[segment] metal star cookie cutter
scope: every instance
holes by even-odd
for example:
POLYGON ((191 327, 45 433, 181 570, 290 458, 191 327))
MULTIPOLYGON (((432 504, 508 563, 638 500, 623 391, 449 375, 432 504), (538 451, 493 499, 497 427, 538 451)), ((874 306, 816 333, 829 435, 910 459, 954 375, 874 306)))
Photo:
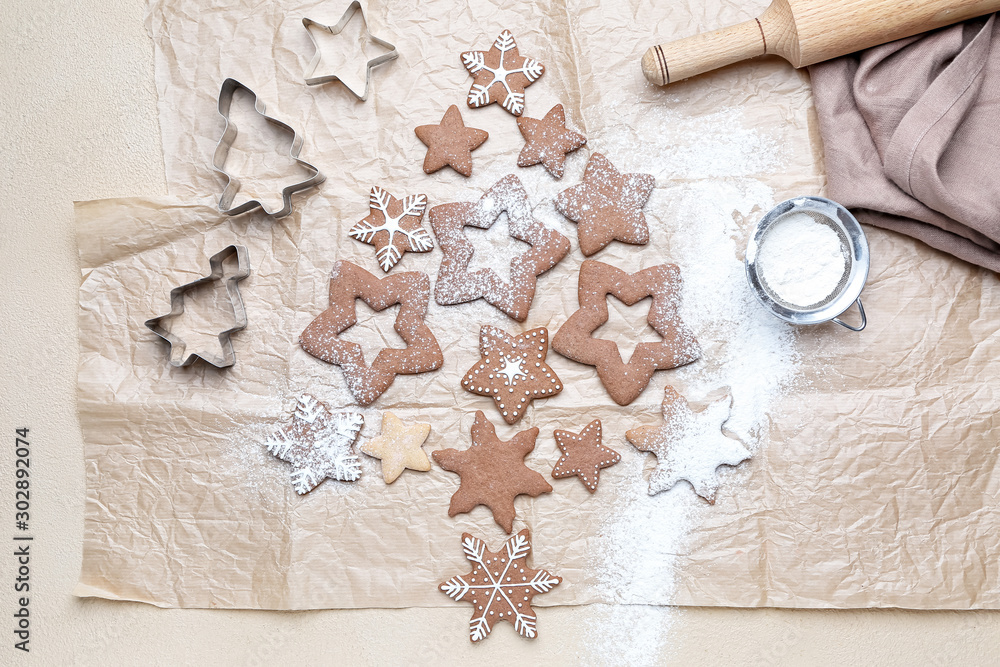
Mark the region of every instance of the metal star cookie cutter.
POLYGON ((235 79, 228 78, 223 82, 218 101, 218 112, 226 121, 225 130, 217 145, 213 160, 213 168, 227 178, 227 183, 218 205, 219 211, 226 215, 235 216, 258 207, 267 215, 277 219, 288 215, 292 212, 291 194, 316 186, 323 182, 326 177, 314 166, 298 158, 304 140, 290 125, 265 114, 265 105, 253 90, 235 79), (283 207, 277 211, 269 211, 261 201, 252 199, 233 207, 233 202, 241 187, 240 180, 225 170, 225 166, 229 152, 236 138, 238 131, 236 124, 230 119, 230 111, 234 95, 239 89, 253 96, 255 109, 265 120, 292 135, 292 142, 289 152, 289 156, 313 175, 303 181, 289 185, 282 189, 283 207))
POLYGON ((210 259, 210 274, 194 281, 174 288, 170 292, 171 309, 169 313, 147 320, 144 325, 169 344, 168 353, 169 364, 174 367, 182 367, 190 365, 198 358, 218 368, 225 368, 235 364, 235 354, 230 334, 245 328, 248 322, 246 313, 237 283, 250 275, 250 266, 246 246, 230 245, 214 255, 210 259), (224 273, 223 262, 234 255, 237 257, 238 271, 226 278, 226 286, 234 312, 235 320, 234 326, 219 333, 218 338, 224 354, 222 358, 213 356, 200 352, 193 352, 179 361, 175 361, 172 354, 174 346, 180 346, 182 352, 186 345, 183 340, 160 325, 162 320, 178 316, 184 312, 183 302, 185 293, 197 287, 223 278, 224 273))
POLYGON ((318 85, 334 81, 339 81, 356 97, 361 101, 365 101, 368 95, 372 68, 399 57, 395 46, 373 35, 369 29, 363 6, 359 0, 353 0, 338 23, 333 26, 325 25, 307 18, 303 18, 302 22, 315 48, 315 53, 304 74, 307 85, 318 85), (319 45, 309 27, 315 27, 336 36, 342 31, 357 12, 361 12, 366 38, 390 51, 366 62, 366 72, 364 91, 360 94, 336 74, 314 76, 322 58, 319 45))

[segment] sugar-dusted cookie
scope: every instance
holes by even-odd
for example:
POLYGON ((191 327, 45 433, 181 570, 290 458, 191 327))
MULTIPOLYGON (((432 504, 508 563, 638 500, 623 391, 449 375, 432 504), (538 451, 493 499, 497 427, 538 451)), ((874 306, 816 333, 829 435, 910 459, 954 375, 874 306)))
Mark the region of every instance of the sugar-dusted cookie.
POLYGON ((522 116, 517 119, 518 127, 526 142, 519 155, 517 165, 522 168, 542 163, 550 174, 557 179, 563 177, 566 155, 586 145, 586 137, 566 128, 565 112, 562 104, 556 104, 541 120, 522 116))
POLYGON ((602 428, 600 419, 596 419, 591 422, 578 434, 568 431, 558 429, 554 431, 554 436, 562 455, 551 473, 553 478, 563 478, 576 475, 590 493, 594 493, 598 487, 600 470, 616 464, 622 459, 618 452, 602 445, 602 428))
POLYGON ((278 458, 291 464, 291 481, 297 494, 306 494, 327 478, 343 481, 356 481, 361 475, 360 463, 353 451, 353 445, 364 423, 361 413, 345 412, 333 413, 325 404, 308 394, 303 394, 298 398, 295 410, 290 421, 273 432, 264 442, 268 452, 278 458))
POLYGON ((462 303, 482 298, 515 320, 522 321, 526 318, 534 295, 537 277, 555 266, 570 250, 569 239, 547 227, 533 217, 526 191, 518 178, 512 174, 499 180, 478 201, 449 203, 436 206, 429 210, 430 223, 443 253, 434 294, 438 304, 449 305, 462 303), (504 212, 508 215, 509 236, 530 244, 531 248, 513 258, 510 263, 510 283, 501 278, 492 267, 469 272, 469 264, 475 250, 463 231, 465 225, 488 230, 504 212))
POLYGON ((429 298, 430 281, 427 275, 419 272, 402 272, 379 279, 349 261, 337 261, 331 273, 329 307, 309 324, 300 337, 300 344, 306 352, 324 361, 341 366, 352 394, 359 405, 370 405, 393 383, 397 374, 416 374, 441 368, 443 357, 438 342, 424 321, 429 298), (393 328, 407 344, 404 349, 385 348, 380 350, 370 366, 366 365, 361 346, 356 343, 340 339, 339 335, 357 322, 355 299, 361 299, 377 312, 396 304, 401 304, 393 328))
POLYGON ((474 79, 467 100, 468 106, 477 108, 496 103, 515 116, 520 116, 524 109, 525 89, 541 77, 545 70, 544 66, 537 61, 520 55, 515 39, 510 31, 504 29, 488 51, 469 51, 461 54, 462 63, 474 79))
POLYGON ((551 341, 553 349, 574 361, 595 366, 599 377, 611 397, 620 405, 630 404, 646 387, 655 370, 669 369, 692 362, 700 357, 700 346, 678 313, 681 283, 680 271, 677 266, 668 264, 654 266, 632 274, 595 260, 584 260, 579 274, 578 297, 580 307, 559 330, 551 341), (646 322, 663 338, 659 343, 642 342, 637 345, 628 363, 623 362, 618 345, 614 341, 592 337, 593 332, 608 320, 607 295, 613 295, 628 306, 648 297, 652 297, 646 322))
POLYGON ((649 240, 649 231, 642 209, 655 186, 655 178, 649 174, 621 174, 605 156, 599 153, 593 153, 587 165, 582 183, 569 188, 558 195, 555 201, 556 208, 565 216, 578 224, 578 234, 581 250, 586 257, 598 252, 613 240, 635 245, 646 245, 649 240))
POLYGON ((497 437, 494 425, 487 419, 482 411, 477 411, 472 431, 472 446, 465 450, 446 449, 433 452, 432 457, 442 468, 460 475, 460 487, 452 497, 449 509, 449 517, 468 512, 478 505, 484 505, 490 509, 496 521, 507 533, 511 533, 515 516, 514 499, 519 495, 525 494, 533 497, 551 492, 552 488, 541 475, 525 466, 523 458, 534 449, 538 427, 519 432, 509 441, 502 441, 497 437))
POLYGON ((426 440, 430 432, 431 424, 416 422, 405 423, 394 414, 388 411, 383 413, 382 431, 380 435, 367 441, 360 449, 363 453, 381 460, 383 477, 387 485, 393 483, 406 468, 425 472, 431 470, 431 463, 421 446, 426 440))
POLYGON ((431 174, 448 165, 462 175, 468 177, 472 172, 472 158, 471 151, 476 149, 488 139, 488 133, 482 130, 465 126, 460 111, 456 105, 450 105, 440 124, 418 126, 415 130, 418 139, 428 147, 423 164, 424 173, 431 174))
POLYGON ((470 638, 472 642, 480 641, 490 633, 495 622, 501 620, 511 623, 520 635, 527 638, 534 638, 536 634, 536 617, 531 605, 533 596, 549 592, 563 580, 543 570, 529 568, 526 562, 531 550, 530 532, 526 529, 508 539, 502 547, 495 552, 490 551, 482 540, 467 533, 462 534, 462 544, 465 555, 474 568, 469 574, 455 576, 439 585, 438 589, 456 601, 469 601, 473 606, 473 614, 470 623, 470 638))
POLYGON ((662 408, 664 420, 659 426, 641 427, 627 431, 626 438, 638 450, 655 454, 658 463, 649 480, 649 494, 652 495, 671 488, 680 480, 687 480, 699 496, 714 504, 719 482, 716 471, 720 465, 734 466, 750 458, 751 454, 740 441, 725 435, 721 429, 730 416, 731 396, 726 396, 711 403, 702 412, 693 412, 684 398, 672 386, 666 386, 662 408))
POLYGON ((544 328, 538 328, 516 336, 511 336, 499 328, 484 324, 481 328, 479 349, 482 358, 466 374, 461 384, 466 391, 492 398, 505 421, 511 425, 520 420, 532 400, 551 397, 561 392, 562 384, 556 374, 545 362, 548 350, 548 331, 544 328))
POLYGON ((422 194, 406 196, 400 201, 379 186, 372 186, 369 202, 370 210, 369 215, 354 225, 348 232, 349 236, 375 247, 377 261, 384 272, 388 272, 402 257, 403 253, 408 251, 421 253, 428 252, 433 248, 433 241, 429 233, 422 227, 421 223, 427 204, 427 197, 422 194))

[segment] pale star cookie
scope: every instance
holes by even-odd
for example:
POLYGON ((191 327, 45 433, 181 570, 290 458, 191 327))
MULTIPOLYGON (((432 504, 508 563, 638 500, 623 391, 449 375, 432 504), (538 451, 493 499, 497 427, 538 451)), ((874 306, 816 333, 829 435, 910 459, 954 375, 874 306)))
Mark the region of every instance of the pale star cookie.
POLYGON ((406 468, 425 472, 431 470, 431 463, 421 446, 426 441, 431 428, 430 424, 415 422, 408 425, 391 412, 384 412, 381 434, 365 443, 360 449, 363 453, 381 460, 383 477, 387 484, 393 483, 406 468))

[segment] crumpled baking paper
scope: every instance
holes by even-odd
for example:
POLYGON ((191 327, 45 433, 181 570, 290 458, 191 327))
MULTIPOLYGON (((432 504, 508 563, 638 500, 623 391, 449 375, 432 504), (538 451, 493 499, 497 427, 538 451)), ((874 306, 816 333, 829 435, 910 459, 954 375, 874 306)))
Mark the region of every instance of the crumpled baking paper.
MULTIPOLYGON (((364 438, 378 434, 382 410, 433 424, 426 450, 467 446, 475 410, 482 408, 504 438, 533 425, 542 429, 527 465, 547 476, 558 457, 552 429, 580 430, 593 418, 603 419, 605 443, 624 455, 621 464, 605 470, 592 497, 576 479, 552 480, 554 493, 518 500, 515 527, 533 530, 533 563, 565 578, 539 605, 611 602, 694 605, 822 607, 996 608, 1000 603, 997 382, 1000 371, 1000 288, 995 275, 954 260, 901 236, 869 229, 873 267, 863 296, 870 324, 860 335, 830 324, 796 331, 758 310, 741 284, 742 250, 755 219, 782 198, 822 192, 821 155, 806 75, 775 59, 755 60, 661 90, 644 83, 637 63, 646 47, 745 19, 764 9, 715 0, 703 2, 369 3, 371 32, 397 45, 401 57, 375 70, 369 100, 361 104, 338 84, 307 88, 301 75, 313 52, 300 18, 335 24, 344 8, 340 3, 243 5, 221 1, 167 0, 150 4, 147 23, 154 43, 168 197, 79 202, 76 211, 81 262, 79 408, 85 443, 88 494, 80 595, 143 601, 161 606, 289 609, 451 605, 435 584, 466 569, 459 536, 468 530, 495 547, 506 537, 485 508, 449 519, 446 508, 459 478, 436 467, 383 484, 377 460, 362 456, 363 476, 356 484, 327 481, 305 497, 294 494, 286 465, 265 453, 265 433, 290 414, 297 394, 306 390, 336 408, 354 408, 340 370, 306 355, 296 343, 300 331, 327 306, 328 273, 335 259, 348 259, 379 275, 372 248, 346 237, 347 228, 367 214, 368 190, 378 183, 397 196, 426 192, 431 205, 474 199, 508 172, 523 179, 538 218, 572 239, 571 255, 542 278, 527 322, 516 324, 483 302, 445 307, 430 303, 427 320, 443 348, 445 364, 438 372, 401 377, 365 414, 364 438), (478 326, 490 322, 514 333, 545 325, 553 333, 575 309, 579 252, 575 226, 553 211, 552 197, 580 180, 589 151, 603 151, 621 170, 654 173, 658 186, 646 207, 652 242, 642 249, 614 243, 595 258, 631 271, 668 260, 680 264, 685 277, 685 310, 706 355, 684 370, 659 372, 637 401, 621 408, 608 399, 593 370, 550 352, 549 361, 566 386, 559 397, 535 402, 519 425, 504 426, 489 400, 460 390, 461 375, 478 360, 478 326), (303 156, 330 177, 319 189, 296 195, 294 214, 277 222, 256 213, 227 219, 213 207, 225 181, 209 167, 224 122, 216 113, 218 88, 229 75, 254 88, 272 114, 304 133, 303 156), (716 505, 708 507, 685 483, 651 500, 646 494, 647 459, 623 440, 628 427, 656 424, 666 383, 695 401, 720 379, 729 383, 755 457, 725 473, 716 505), (232 242, 248 246, 253 273, 240 284, 250 325, 233 337, 238 363, 223 372, 203 364, 179 370, 166 365, 166 345, 142 326, 145 319, 168 311, 168 290, 208 272, 208 257, 232 242), (543 61, 548 72, 527 91, 526 115, 539 118, 556 102, 565 104, 569 125, 587 135, 588 147, 569 156, 563 181, 515 165, 522 141, 513 118, 497 106, 472 111, 463 104, 470 81, 458 53, 488 47, 504 27, 515 34, 522 53, 543 61), (469 180, 447 170, 427 177, 413 126, 438 122, 449 104, 459 104, 467 124, 490 131, 469 180), (784 369, 772 386, 758 372, 784 369)), ((405 256, 394 271, 419 270, 436 278, 440 249, 405 256)), ((388 319, 375 328, 368 319, 353 335, 368 348, 392 343, 388 319)), ((628 312, 599 333, 623 341, 636 339, 628 312)), ((235 164, 248 172, 267 168, 237 150, 235 164)))

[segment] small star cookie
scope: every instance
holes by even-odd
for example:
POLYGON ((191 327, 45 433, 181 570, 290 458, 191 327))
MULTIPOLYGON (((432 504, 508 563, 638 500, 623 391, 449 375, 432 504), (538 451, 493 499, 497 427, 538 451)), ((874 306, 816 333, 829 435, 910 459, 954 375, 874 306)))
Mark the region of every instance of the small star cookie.
POLYGON ((424 173, 430 174, 448 166, 467 178, 472 172, 472 159, 471 152, 483 144, 488 138, 488 133, 482 130, 465 126, 460 111, 456 105, 450 105, 439 125, 426 125, 415 127, 415 133, 420 141, 428 147, 423 164, 424 173))
POLYGON ((621 174, 603 154, 594 153, 587 164, 582 183, 569 188, 558 195, 555 201, 556 208, 565 216, 578 224, 578 234, 581 250, 585 256, 593 255, 614 240, 634 245, 646 245, 649 240, 649 231, 642 208, 650 196, 655 185, 655 178, 649 174, 621 174))
POLYGON ((381 460, 383 477, 386 484, 391 484, 398 478, 405 468, 418 471, 430 471, 431 463, 421 446, 426 440, 430 432, 430 424, 416 422, 408 425, 390 412, 384 412, 381 434, 365 443, 360 449, 363 453, 381 460))
POLYGON ((515 39, 509 30, 504 30, 497 38, 489 51, 469 51, 461 54, 463 65, 474 78, 467 100, 468 106, 477 108, 497 103, 514 116, 520 116, 524 111, 525 89, 541 77, 545 70, 544 66, 537 61, 520 55, 515 39))
POLYGON ((602 436, 601 420, 595 419, 578 434, 563 430, 555 430, 554 435, 557 445, 563 454, 553 469, 551 477, 559 479, 576 475, 590 493, 594 493, 598 487, 600 470, 616 464, 622 459, 619 453, 601 444, 602 436))
POLYGON ((556 104, 543 119, 536 119, 523 116, 517 119, 518 127, 526 142, 519 155, 517 163, 519 167, 526 167, 542 163, 550 174, 557 179, 563 177, 566 155, 586 145, 586 137, 565 127, 565 112, 562 104, 556 104))
POLYGON ((699 495, 713 505, 719 485, 716 469, 722 465, 734 466, 750 458, 751 454, 741 442, 725 435, 721 429, 730 416, 731 397, 727 396, 713 402, 700 412, 693 412, 684 398, 672 386, 666 386, 662 408, 664 422, 657 426, 635 428, 626 433, 627 440, 638 450, 653 453, 657 458, 657 465, 649 479, 649 494, 653 495, 671 488, 680 480, 687 480, 699 495))
POLYGON ((562 383, 545 361, 548 349, 548 331, 544 328, 538 328, 516 336, 511 336, 499 328, 485 324, 481 327, 479 348, 482 359, 468 371, 461 383, 463 388, 471 393, 491 397, 507 424, 513 424, 519 421, 532 400, 554 396, 562 391, 562 383))
POLYGON ((383 271, 387 272, 401 259, 403 254, 408 251, 421 253, 428 252, 434 247, 430 234, 420 225, 428 202, 425 194, 411 195, 399 200, 380 187, 372 186, 369 202, 370 210, 369 215, 354 225, 348 232, 349 236, 375 247, 377 260, 383 271))
POLYGON ((473 445, 465 450, 446 449, 433 452, 432 457, 442 468, 460 475, 460 486, 452 497, 448 513, 451 517, 470 511, 480 504, 490 509, 497 524, 509 534, 512 530, 515 514, 514 499, 523 494, 534 497, 551 492, 552 488, 539 473, 524 465, 524 457, 534 450, 538 427, 519 432, 509 441, 502 441, 497 437, 494 425, 487 419, 482 411, 477 411, 471 433, 473 445))

